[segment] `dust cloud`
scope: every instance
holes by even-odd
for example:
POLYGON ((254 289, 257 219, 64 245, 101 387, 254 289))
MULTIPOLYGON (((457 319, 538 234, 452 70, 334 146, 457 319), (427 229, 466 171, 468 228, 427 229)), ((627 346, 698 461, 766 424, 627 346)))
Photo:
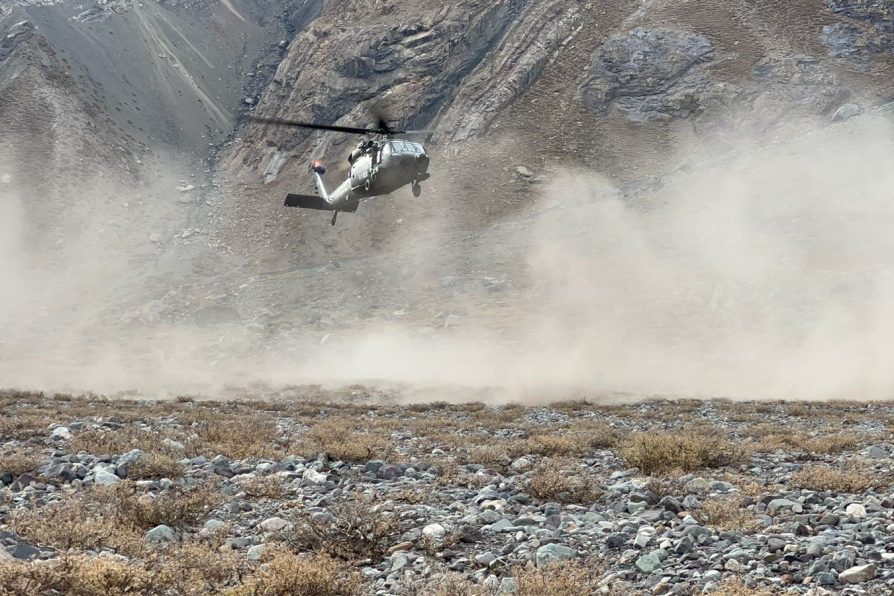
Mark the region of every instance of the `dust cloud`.
MULTIPOLYGON (((750 398, 887 398, 894 392, 894 195, 894 129, 887 117, 870 115, 792 138, 759 144, 722 139, 685 158, 686 165, 651 191, 626 196, 599 174, 576 171, 553 172, 537 198, 523 213, 488 230, 474 243, 461 243, 436 222, 419 230, 393 253, 406 257, 393 265, 411 272, 394 290, 416 304, 463 303, 463 296, 447 298, 438 283, 460 261, 481 263, 486 272, 510 277, 510 290, 484 306, 468 297, 465 316, 454 326, 432 326, 429 321, 366 319, 362 324, 320 335, 296 324, 263 334, 237 322, 206 330, 186 321, 143 320, 125 326, 114 300, 125 294, 133 304, 163 293, 161 277, 129 278, 126 267, 111 267, 107 245, 60 253, 60 262, 46 269, 31 257, 22 204, 7 187, 0 208, 0 282, 4 286, 0 315, 6 331, 0 341, 0 386, 166 394, 221 391, 233 386, 368 383, 437 388, 491 389, 498 399, 544 400, 622 394, 750 398), (58 275, 77 264, 81 273, 59 286, 58 275), (720 144, 744 147, 725 157, 714 156, 720 144), (121 292, 107 291, 110 278, 121 292), (501 270, 509 254, 513 266, 501 270)), ((463 393, 433 391, 414 395, 430 399, 463 393)), ((370 306, 360 301, 349 306, 359 313, 370 306)))
POLYGON ((753 148, 713 161, 709 144, 657 192, 626 198, 601 177, 579 172, 560 172, 532 210, 512 226, 509 235, 495 234, 488 240, 509 248, 527 263, 526 292, 514 299, 513 322, 498 333, 470 323, 446 338, 418 337, 409 330, 389 326, 348 340, 303 368, 306 372, 341 377, 400 379, 412 383, 460 383, 508 388, 521 398, 549 399, 561 395, 592 395, 618 393, 755 398, 887 398, 894 389, 894 344, 894 195, 894 135, 889 120, 873 117, 753 148))

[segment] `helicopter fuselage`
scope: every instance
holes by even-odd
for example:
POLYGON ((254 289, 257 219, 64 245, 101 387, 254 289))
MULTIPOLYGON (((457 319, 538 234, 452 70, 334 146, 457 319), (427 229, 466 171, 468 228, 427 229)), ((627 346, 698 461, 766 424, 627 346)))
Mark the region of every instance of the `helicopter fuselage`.
POLYGON ((367 198, 389 194, 408 184, 416 185, 431 176, 428 172, 429 158, 421 144, 400 140, 361 142, 349 157, 350 169, 348 178, 338 187, 330 192, 326 192, 322 177, 326 170, 315 166, 314 171, 317 184, 317 190, 335 210, 342 206, 349 206, 367 198))

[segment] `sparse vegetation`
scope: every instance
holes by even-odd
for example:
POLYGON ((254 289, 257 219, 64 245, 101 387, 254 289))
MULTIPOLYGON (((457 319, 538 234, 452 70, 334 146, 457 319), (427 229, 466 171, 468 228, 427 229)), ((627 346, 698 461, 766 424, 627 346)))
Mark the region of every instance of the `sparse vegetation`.
POLYGON ((329 509, 331 519, 316 521, 304 514, 298 514, 294 521, 294 528, 288 542, 295 552, 314 552, 327 555, 345 561, 354 561, 367 558, 377 559, 384 555, 388 547, 394 543, 399 534, 400 526, 397 516, 390 512, 377 509, 375 498, 362 498, 346 501, 329 509))
POLYGON ((743 532, 754 532, 760 529, 762 525, 753 512, 742 506, 741 499, 736 497, 706 499, 702 502, 701 507, 695 514, 698 520, 707 526, 722 530, 729 530, 743 532))
POLYGON ((872 488, 880 488, 890 486, 894 481, 894 476, 887 474, 879 474, 858 463, 852 463, 844 467, 840 468, 819 464, 806 466, 797 472, 792 479, 792 485, 799 488, 817 491, 829 491, 839 493, 859 493, 872 488))
POLYGON ((277 551, 269 559, 262 568, 257 571, 242 585, 226 592, 226 596, 347 596, 361 593, 362 583, 357 574, 347 572, 338 563, 323 555, 318 555, 311 557, 298 555, 283 551, 277 551))
POLYGON ((597 592, 599 581, 604 569, 599 565, 576 562, 553 563, 539 568, 523 568, 512 570, 518 586, 518 596, 577 596, 583 594, 593 594, 597 592))
POLYGON ((8 473, 15 478, 23 474, 35 471, 40 465, 40 460, 30 453, 16 452, 14 453, 0 455, 0 474, 8 473))
POLYGON ((592 504, 601 494, 601 487, 604 481, 578 464, 577 460, 565 459, 547 459, 537 465, 525 487, 527 492, 532 496, 538 499, 563 503, 592 504))
POLYGON ((635 434, 621 445, 620 454, 629 466, 638 468, 645 474, 661 474, 677 469, 689 472, 738 464, 745 460, 747 453, 743 446, 735 444, 717 432, 700 432, 684 431, 679 433, 663 432, 645 432, 635 434))
POLYGON ((17 511, 12 520, 12 526, 20 534, 40 543, 49 545, 64 551, 75 549, 96 550, 107 547, 119 552, 133 554, 142 552, 144 534, 149 529, 161 524, 176 528, 198 522, 223 497, 208 484, 192 490, 173 489, 155 497, 141 494, 131 482, 123 482, 113 487, 97 487, 49 504, 44 507, 17 511))

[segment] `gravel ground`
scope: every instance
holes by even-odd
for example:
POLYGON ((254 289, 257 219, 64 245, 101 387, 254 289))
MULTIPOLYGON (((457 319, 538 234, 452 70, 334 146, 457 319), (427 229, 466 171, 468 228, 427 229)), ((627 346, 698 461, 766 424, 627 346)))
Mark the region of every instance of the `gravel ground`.
POLYGON ((225 402, 186 398, 164 402, 14 393, 0 394, 0 543, 0 577, 31 577, 31 585, 1 582, 0 593, 105 593, 116 588, 141 593, 232 593, 497 594, 753 594, 894 594, 894 503, 891 428, 894 406, 884 403, 830 403, 655 400, 609 405, 587 400, 538 406, 467 404, 400 405, 398 394, 358 387, 328 392, 312 386, 225 402), (282 578, 282 561, 288 558, 329 570, 325 589, 282 578), (114 574, 104 570, 105 584, 88 583, 86 568, 101 561, 129 570, 129 585, 109 583, 114 574), (144 571, 156 579, 155 588, 137 583, 144 571), (185 552, 198 553, 199 563, 187 565, 185 552))

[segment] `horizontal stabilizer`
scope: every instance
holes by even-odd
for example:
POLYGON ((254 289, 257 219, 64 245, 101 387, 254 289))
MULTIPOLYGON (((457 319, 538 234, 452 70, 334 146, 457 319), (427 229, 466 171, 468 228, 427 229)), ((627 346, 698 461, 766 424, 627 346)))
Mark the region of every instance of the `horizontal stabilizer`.
POLYGON ((285 201, 285 206, 319 210, 334 211, 334 210, 352 213, 356 211, 358 203, 354 202, 342 205, 336 208, 319 196, 315 195, 288 194, 285 201))

